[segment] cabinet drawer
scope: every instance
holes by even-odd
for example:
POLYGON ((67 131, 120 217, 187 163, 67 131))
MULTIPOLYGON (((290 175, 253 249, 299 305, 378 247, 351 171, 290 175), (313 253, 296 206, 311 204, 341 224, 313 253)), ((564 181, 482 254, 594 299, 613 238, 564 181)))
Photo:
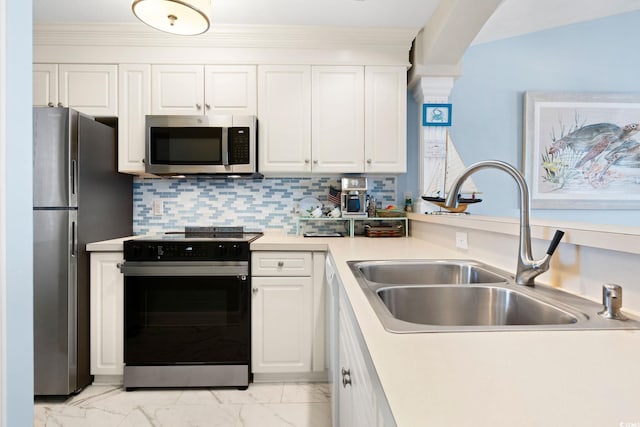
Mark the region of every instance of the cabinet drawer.
POLYGON ((263 252, 252 252, 252 276, 311 276, 312 268, 311 252, 276 252, 267 251, 263 252))

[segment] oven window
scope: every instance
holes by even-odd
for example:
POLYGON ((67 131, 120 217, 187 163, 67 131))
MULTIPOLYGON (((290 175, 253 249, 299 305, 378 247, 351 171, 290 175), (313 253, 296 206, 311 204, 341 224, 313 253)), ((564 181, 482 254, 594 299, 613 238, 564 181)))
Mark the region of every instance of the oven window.
POLYGON ((150 132, 150 154, 152 164, 196 165, 196 164, 217 165, 222 165, 222 127, 179 127, 163 128, 151 127, 150 132))
POLYGON ((222 363, 249 362, 250 325, 249 308, 249 281, 242 282, 235 277, 200 277, 196 276, 162 277, 126 276, 125 281, 125 362, 129 365, 222 363))

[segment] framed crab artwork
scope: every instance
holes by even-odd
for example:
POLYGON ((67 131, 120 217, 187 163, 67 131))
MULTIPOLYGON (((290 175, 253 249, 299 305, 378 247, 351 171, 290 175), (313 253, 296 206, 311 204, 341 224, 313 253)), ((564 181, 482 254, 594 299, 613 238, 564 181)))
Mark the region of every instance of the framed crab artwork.
POLYGON ((531 204, 533 208, 556 209, 640 209, 640 94, 622 93, 570 93, 526 92, 524 103, 524 145, 523 150, 525 175, 531 191, 531 204))
POLYGON ((423 104, 423 126, 451 126, 451 116, 452 104, 423 104))

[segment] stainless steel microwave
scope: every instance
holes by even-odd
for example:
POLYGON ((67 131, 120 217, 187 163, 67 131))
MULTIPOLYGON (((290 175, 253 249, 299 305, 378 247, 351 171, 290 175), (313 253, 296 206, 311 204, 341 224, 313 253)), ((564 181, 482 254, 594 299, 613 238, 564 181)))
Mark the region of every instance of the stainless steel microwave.
POLYGON ((146 120, 146 143, 145 172, 157 175, 215 174, 228 175, 249 175, 257 173, 256 142, 257 120, 255 116, 223 115, 179 116, 180 115, 169 116, 147 115, 146 120))

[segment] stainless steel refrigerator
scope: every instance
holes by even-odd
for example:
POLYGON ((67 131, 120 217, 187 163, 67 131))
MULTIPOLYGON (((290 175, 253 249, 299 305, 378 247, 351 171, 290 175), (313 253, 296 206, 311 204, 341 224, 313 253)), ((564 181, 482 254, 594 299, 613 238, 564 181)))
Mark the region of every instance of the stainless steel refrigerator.
POLYGON ((33 111, 34 237, 34 395, 67 395, 78 391, 91 382, 89 362, 89 255, 86 251, 86 243, 132 235, 132 177, 117 172, 117 149, 115 129, 69 108, 34 107, 33 111))

